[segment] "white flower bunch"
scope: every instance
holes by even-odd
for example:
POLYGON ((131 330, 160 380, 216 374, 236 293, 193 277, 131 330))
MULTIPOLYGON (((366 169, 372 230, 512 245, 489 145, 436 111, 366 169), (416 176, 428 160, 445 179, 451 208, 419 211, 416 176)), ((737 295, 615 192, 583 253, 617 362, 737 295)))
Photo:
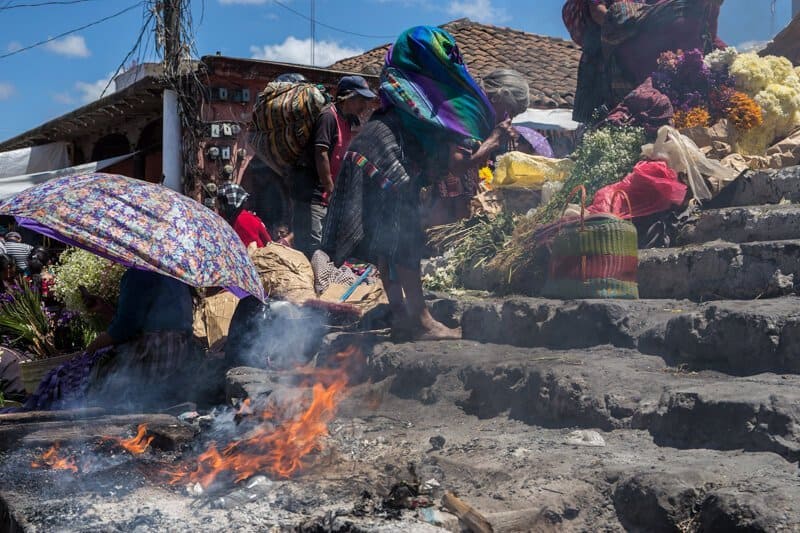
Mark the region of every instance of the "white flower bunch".
POLYGON ((84 312, 85 308, 79 287, 84 286, 92 294, 115 304, 119 295, 119 283, 122 276, 125 271, 124 267, 84 250, 72 248, 64 252, 61 256, 58 264, 55 268, 55 280, 54 291, 57 298, 62 301, 68 310, 79 312, 84 312))
POLYGON ((713 72, 723 72, 730 68, 738 54, 736 48, 732 47, 727 47, 729 48, 716 50, 705 56, 704 61, 707 67, 713 72))

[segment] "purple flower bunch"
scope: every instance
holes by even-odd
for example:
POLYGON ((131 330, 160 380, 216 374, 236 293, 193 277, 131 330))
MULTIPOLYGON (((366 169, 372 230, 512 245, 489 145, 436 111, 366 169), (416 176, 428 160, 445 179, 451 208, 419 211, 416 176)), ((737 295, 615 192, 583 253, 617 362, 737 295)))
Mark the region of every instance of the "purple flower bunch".
POLYGON ((697 49, 687 51, 667 52, 662 53, 657 62, 658 68, 652 75, 654 87, 667 96, 670 100, 675 110, 686 112, 693 108, 707 106, 710 90, 715 84, 711 71, 705 63, 703 52, 697 49))

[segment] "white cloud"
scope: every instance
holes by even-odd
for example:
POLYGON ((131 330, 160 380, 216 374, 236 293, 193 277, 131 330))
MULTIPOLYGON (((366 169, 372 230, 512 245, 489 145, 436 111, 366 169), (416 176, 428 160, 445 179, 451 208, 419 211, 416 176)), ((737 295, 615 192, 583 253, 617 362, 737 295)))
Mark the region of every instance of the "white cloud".
MULTIPOLYGON (((273 45, 251 46, 250 50, 253 58, 274 61, 278 61, 306 65, 310 63, 311 39, 299 39, 290 35, 283 43, 273 45)), ((317 67, 330 65, 341 59, 354 56, 363 53, 363 49, 343 46, 336 42, 322 40, 315 42, 315 59, 314 63, 317 67)))
POLYGON ((102 96, 106 96, 114 92, 115 88, 113 81, 109 86, 109 81, 113 75, 113 72, 107 75, 106 77, 93 82, 87 82, 79 81, 75 83, 75 88, 79 94, 80 101, 84 103, 89 103, 98 99, 102 96), (103 91, 107 85, 108 88, 103 95, 103 91))
POLYGON ((15 94, 15 88, 11 83, 0 82, 0 100, 4 100, 8 99, 15 94))
POLYGON ((477 22, 492 23, 498 23, 508 21, 510 18, 504 8, 500 8, 492 5, 492 0, 451 0, 447 8, 447 13, 458 18, 465 17, 477 22))
POLYGON ((91 53, 87 46, 84 37, 77 35, 72 35, 50 42, 45 45, 45 49, 57 54, 72 57, 87 57, 91 55, 91 53))
POLYGON ((746 41, 735 46, 736 50, 741 53, 755 52, 759 52, 765 48, 769 43, 771 41, 746 41))
POLYGON ((67 105, 71 105, 75 103, 75 99, 70 93, 66 92, 62 92, 60 93, 55 93, 51 96, 53 100, 58 103, 67 105))
POLYGON ((16 41, 13 41, 8 44, 6 48, 7 52, 14 52, 19 50, 24 47, 23 46, 20 42, 16 41))

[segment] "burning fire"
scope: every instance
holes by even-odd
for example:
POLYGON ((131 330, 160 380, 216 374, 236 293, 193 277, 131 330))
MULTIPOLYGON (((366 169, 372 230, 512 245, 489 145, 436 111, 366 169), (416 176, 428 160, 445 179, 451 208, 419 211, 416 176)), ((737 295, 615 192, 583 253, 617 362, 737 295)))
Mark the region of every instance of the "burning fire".
POLYGON ((55 470, 69 470, 75 473, 78 473, 78 467, 73 458, 69 457, 64 458, 59 456, 60 442, 55 442, 52 447, 41 455, 38 459, 31 462, 31 467, 36 468, 43 468, 47 466, 55 470))
POLYGON ((155 437, 153 435, 147 436, 147 424, 140 424, 137 429, 137 433, 134 437, 127 439, 122 439, 118 437, 103 437, 103 441, 112 441, 135 456, 145 452, 155 437))
MULTIPOLYGON (((246 438, 229 444, 220 450, 214 442, 198 457, 196 467, 190 471, 185 469, 173 473, 170 483, 175 484, 184 482, 199 483, 206 489, 224 472, 234 476, 234 481, 239 482, 263 471, 278 477, 287 478, 299 470, 307 466, 308 456, 322 449, 322 441, 328 434, 328 423, 334 418, 341 393, 346 389, 348 382, 348 371, 362 355, 356 350, 349 350, 338 355, 335 361, 339 368, 320 368, 300 367, 295 374, 303 376, 305 385, 312 383, 310 404, 295 415, 289 414, 290 405, 276 405, 272 402, 259 412, 253 412, 263 423, 246 438)), ((256 410, 249 402, 247 408, 256 410)))

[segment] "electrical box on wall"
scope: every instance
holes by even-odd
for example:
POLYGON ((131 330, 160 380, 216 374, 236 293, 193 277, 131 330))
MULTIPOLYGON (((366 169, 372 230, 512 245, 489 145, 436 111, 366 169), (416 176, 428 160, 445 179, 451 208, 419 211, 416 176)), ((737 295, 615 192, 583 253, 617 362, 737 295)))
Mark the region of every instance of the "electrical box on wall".
POLYGON ((246 103, 250 102, 250 93, 249 89, 237 89, 232 91, 231 96, 231 101, 235 102, 246 103))
POLYGON ((218 124, 211 124, 210 127, 210 134, 212 138, 216 138, 220 137, 220 125, 218 124))
POLYGON ((223 135, 228 137, 232 136, 232 131, 231 124, 227 123, 223 123, 222 126, 222 131, 223 135))
POLYGON ((226 146, 221 148, 221 159, 224 160, 230 160, 231 158, 231 148, 226 146))
POLYGON ((221 87, 212 87, 209 91, 210 101, 227 101, 229 96, 227 88, 221 87))

